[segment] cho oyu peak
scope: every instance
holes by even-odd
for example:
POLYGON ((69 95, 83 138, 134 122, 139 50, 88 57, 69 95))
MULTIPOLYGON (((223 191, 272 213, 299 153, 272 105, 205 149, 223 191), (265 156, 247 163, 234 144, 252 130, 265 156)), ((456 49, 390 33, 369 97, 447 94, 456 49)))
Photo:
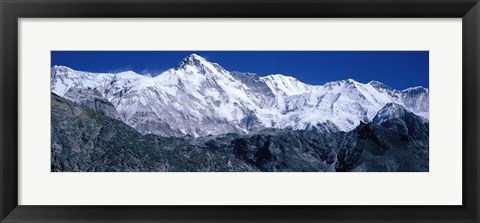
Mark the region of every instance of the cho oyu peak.
POLYGON ((388 87, 380 82, 374 81, 364 84, 351 79, 329 82, 323 85, 312 85, 304 83, 293 77, 278 74, 261 77, 253 73, 245 73, 226 70, 218 64, 211 62, 196 54, 191 54, 184 58, 174 67, 154 77, 144 76, 134 72, 112 73, 96 73, 77 71, 64 66, 53 66, 51 72, 51 91, 62 97, 84 105, 89 103, 82 102, 83 98, 88 98, 85 93, 96 92, 95 98, 101 97, 110 103, 117 112, 117 118, 144 134, 153 134, 165 136, 181 136, 190 135, 196 137, 229 133, 253 133, 266 128, 291 129, 308 129, 315 125, 317 129, 351 131, 362 122, 370 122, 378 112, 389 103, 396 103, 411 112, 428 120, 428 89, 418 87, 405 90, 398 90, 388 87), (78 91, 82 89, 96 89, 96 91, 78 91), (84 92, 77 96, 74 92, 84 92), (323 128, 326 124, 330 128, 323 128))

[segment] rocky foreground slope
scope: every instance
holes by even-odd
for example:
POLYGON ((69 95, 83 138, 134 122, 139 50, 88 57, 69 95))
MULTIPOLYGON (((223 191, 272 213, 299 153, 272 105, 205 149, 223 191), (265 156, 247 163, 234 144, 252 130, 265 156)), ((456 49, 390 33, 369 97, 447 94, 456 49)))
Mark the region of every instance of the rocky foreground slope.
MULTIPOLYGON (((95 111, 95 108, 108 108, 109 104, 101 101, 90 104, 77 104, 52 93, 51 98, 51 119, 52 123, 51 138, 52 147, 51 160, 51 170, 55 172, 84 171, 116 172, 131 171, 168 171, 172 172, 203 171, 228 172, 239 171, 245 172, 262 171, 293 171, 297 172, 330 171, 428 171, 428 123, 420 117, 408 111, 394 111, 392 116, 377 117, 378 123, 362 123, 349 132, 341 132, 327 133, 314 128, 307 130, 291 130, 265 129, 254 134, 226 134, 217 136, 172 138, 149 134, 143 135, 133 128, 103 112, 95 111)), ((385 106, 383 113, 378 114, 388 114, 392 108, 385 106)), ((392 106, 397 110, 403 107, 392 106)))

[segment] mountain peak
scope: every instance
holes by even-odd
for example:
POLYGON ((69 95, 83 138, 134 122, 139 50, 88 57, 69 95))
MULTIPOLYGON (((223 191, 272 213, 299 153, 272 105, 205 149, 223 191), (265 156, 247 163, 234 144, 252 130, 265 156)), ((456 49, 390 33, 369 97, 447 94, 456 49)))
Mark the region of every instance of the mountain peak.
POLYGON ((202 57, 197 54, 193 53, 189 55, 188 58, 202 59, 204 60, 206 59, 202 57))
POLYGON ((368 82, 368 86, 369 85, 376 89, 377 91, 382 92, 386 91, 390 91, 394 90, 394 89, 387 85, 381 82, 375 80, 371 80, 373 81, 368 82))
POLYGON ((428 93, 428 89, 421 86, 415 86, 417 87, 412 87, 402 90, 402 92, 413 94, 424 93, 428 93))
POLYGON ((205 63, 211 63, 204 58, 196 54, 190 54, 190 55, 184 58, 175 66, 181 68, 189 65, 192 66, 200 66, 205 63))
POLYGON ((66 66, 60 65, 55 65, 51 67, 51 72, 54 73, 64 73, 72 71, 75 71, 71 68, 66 66))
POLYGON ((392 102, 385 104, 385 106, 381 109, 380 109, 372 120, 372 122, 376 124, 380 124, 388 120, 395 119, 403 116, 407 113, 408 113, 407 109, 403 106, 399 104, 392 102))
POLYGON ((190 62, 202 61, 203 62, 209 62, 204 58, 202 57, 197 54, 193 53, 194 54, 191 54, 183 59, 184 60, 190 62))
POLYGON ((358 82, 353 79, 349 78, 345 80, 347 83, 353 83, 358 82))
POLYGON ((368 84, 375 88, 387 89, 391 89, 392 88, 388 86, 383 83, 375 80, 371 80, 373 81, 368 82, 368 84))
POLYGON ((349 78, 348 79, 333 81, 325 83, 323 86, 324 87, 328 89, 332 89, 335 87, 351 87, 355 88, 357 84, 361 84, 353 79, 349 78))
POLYGON ((226 71, 219 64, 215 63, 213 63, 198 55, 193 53, 181 60, 174 68, 176 70, 182 70, 180 69, 187 70, 195 69, 198 71, 203 74, 210 73, 217 71, 217 72, 226 71))

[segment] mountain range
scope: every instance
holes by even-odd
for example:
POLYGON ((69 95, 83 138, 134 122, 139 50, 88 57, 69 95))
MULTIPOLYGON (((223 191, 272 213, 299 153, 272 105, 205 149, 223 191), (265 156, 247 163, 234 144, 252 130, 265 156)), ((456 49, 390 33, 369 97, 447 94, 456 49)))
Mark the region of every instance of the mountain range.
POLYGON ((197 55, 193 54, 182 60, 174 67, 155 76, 139 74, 131 71, 116 73, 94 73, 75 70, 65 66, 52 66, 51 71, 51 171, 56 172, 82 172, 91 171, 104 172, 151 171, 182 172, 244 172, 267 171, 299 172, 338 171, 382 172, 386 171, 405 172, 429 172, 429 89, 421 87, 413 87, 402 90, 394 89, 378 81, 360 83, 351 79, 334 81, 319 85, 305 84, 293 77, 277 74, 262 77, 253 73, 230 71, 197 55))
POLYGON ((226 70, 218 64, 208 61, 195 53, 183 59, 174 67, 156 76, 144 75, 130 71, 118 73, 94 73, 75 70, 65 66, 52 66, 51 71, 51 92, 61 97, 106 116, 123 122, 143 135, 151 134, 166 137, 190 137, 194 138, 228 134, 250 135, 271 129, 290 130, 311 130, 321 133, 350 132, 365 122, 394 127, 404 135, 413 130, 411 125, 403 120, 391 121, 409 115, 422 124, 428 124, 429 114, 429 89, 420 86, 397 90, 377 81, 361 83, 351 79, 334 81, 319 85, 305 84, 293 77, 277 74, 262 77, 257 74, 226 70))

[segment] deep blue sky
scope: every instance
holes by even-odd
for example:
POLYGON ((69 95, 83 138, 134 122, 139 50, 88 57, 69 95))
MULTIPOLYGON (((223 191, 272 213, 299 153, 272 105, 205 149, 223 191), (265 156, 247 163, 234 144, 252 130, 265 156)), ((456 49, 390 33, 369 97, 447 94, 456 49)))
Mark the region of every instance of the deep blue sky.
POLYGON ((397 89, 403 89, 414 86, 421 86, 428 87, 429 73, 429 51, 424 51, 51 51, 51 65, 63 65, 77 70, 93 72, 117 72, 131 70, 140 73, 150 73, 154 75, 173 67, 186 56, 195 53, 212 62, 216 62, 228 70, 235 71, 253 72, 263 76, 276 73, 293 76, 305 83, 314 84, 322 84, 326 82, 350 78, 366 83, 372 80, 377 80, 397 89))

